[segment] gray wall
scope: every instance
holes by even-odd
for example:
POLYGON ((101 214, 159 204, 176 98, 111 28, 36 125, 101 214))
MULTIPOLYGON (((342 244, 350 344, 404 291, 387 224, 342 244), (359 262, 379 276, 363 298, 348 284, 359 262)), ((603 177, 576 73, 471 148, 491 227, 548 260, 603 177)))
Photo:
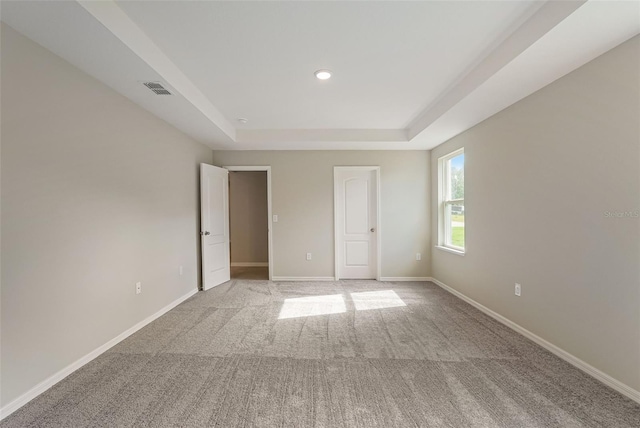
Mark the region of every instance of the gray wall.
POLYGON ((366 165, 377 165, 381 166, 382 266, 382 275, 389 277, 410 277, 429 276, 430 241, 429 236, 429 152, 425 151, 214 151, 214 165, 270 165, 272 169, 272 212, 279 216, 279 222, 273 224, 274 276, 313 277, 332 277, 334 273, 334 251, 333 166, 366 165), (311 261, 305 261, 305 255, 308 251, 314 255, 311 261), (416 252, 422 253, 422 261, 415 261, 416 252))
POLYGON ((263 171, 230 171, 229 176, 230 189, 229 196, 230 226, 231 254, 231 263, 268 263, 268 218, 267 195, 267 173, 263 171))
MULTIPOLYGON (((437 148, 432 151, 432 191, 435 196, 438 158, 460 147, 465 147, 465 201, 467 254, 463 257, 434 249, 431 268, 434 277, 635 389, 640 390, 640 220, 636 217, 607 217, 606 212, 640 211, 640 93, 639 88, 640 38, 636 37, 437 148), (522 297, 514 297, 514 282, 522 283, 522 297)), ((435 244, 437 204, 434 199, 432 230, 435 244)))
POLYGON ((198 163, 211 161, 211 150, 197 143, 48 51, 2 24, 2 178, 2 236, 1 405, 5 405, 40 382, 197 287, 198 277, 198 163), (136 296, 133 284, 142 281, 143 293, 136 296), (179 276, 179 265, 184 266, 184 276, 179 276))

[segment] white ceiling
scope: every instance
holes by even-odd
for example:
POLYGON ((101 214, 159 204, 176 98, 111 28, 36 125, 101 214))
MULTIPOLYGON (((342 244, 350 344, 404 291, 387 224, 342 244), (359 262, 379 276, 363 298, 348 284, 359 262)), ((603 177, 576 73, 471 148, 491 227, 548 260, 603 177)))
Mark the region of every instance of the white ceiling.
POLYGON ((640 32, 640 2, 595 1, 583 2, 500 1, 344 2, 214 2, 156 1, 2 2, 1 20, 203 143, 217 149, 430 149, 454 136, 640 32), (142 81, 162 81, 175 96, 156 96, 143 86, 142 81), (326 67, 335 73, 329 81, 317 81, 312 72, 326 67), (236 120, 241 117, 249 119, 245 125, 236 120))
POLYGON ((489 47, 529 10, 532 2, 372 2, 266 2, 256 3, 234 2, 165 2, 157 3, 118 1, 118 5, 202 91, 229 120, 245 116, 249 120, 244 129, 402 129, 447 87, 489 47), (333 79, 321 82, 312 74, 320 68, 334 71, 333 79))

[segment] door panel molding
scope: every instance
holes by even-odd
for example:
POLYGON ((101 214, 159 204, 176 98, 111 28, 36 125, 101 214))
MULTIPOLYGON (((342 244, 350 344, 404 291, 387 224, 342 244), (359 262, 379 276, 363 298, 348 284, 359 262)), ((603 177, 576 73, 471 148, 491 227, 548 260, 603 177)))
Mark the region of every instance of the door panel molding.
POLYGON ((229 236, 228 187, 228 170, 207 164, 202 163, 200 171, 201 217, 201 227, 200 232, 201 236, 202 266, 202 287, 204 291, 230 280, 229 236))
MULTIPOLYGON (((375 196, 375 207, 374 207, 376 218, 375 223, 375 234, 375 248, 372 248, 376 258, 376 266, 375 279, 380 281, 381 273, 382 259, 381 246, 382 240, 381 217, 381 198, 380 191, 381 187, 380 170, 380 166, 334 166, 334 271, 335 279, 338 280, 343 276, 340 271, 340 267, 342 263, 341 255, 346 248, 346 242, 340 237, 344 235, 346 224, 346 217, 342 222, 339 216, 343 216, 340 210, 342 206, 339 200, 340 194, 344 194, 347 189, 341 189, 342 185, 348 182, 352 182, 352 178, 341 182, 340 176, 346 172, 354 172, 371 171, 375 173, 375 187, 372 192, 375 196)), ((369 203, 368 198, 369 192, 367 192, 366 204, 369 203)))

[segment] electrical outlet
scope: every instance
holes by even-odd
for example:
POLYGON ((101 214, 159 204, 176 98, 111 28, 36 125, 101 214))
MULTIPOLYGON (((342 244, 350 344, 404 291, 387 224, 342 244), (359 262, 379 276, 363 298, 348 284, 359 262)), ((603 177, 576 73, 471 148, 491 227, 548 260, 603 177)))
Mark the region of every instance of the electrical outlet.
POLYGON ((141 294, 142 290, 141 286, 141 282, 137 282, 136 285, 136 294, 141 294))
POLYGON ((183 267, 181 264, 179 267, 179 275, 182 276, 183 274, 183 267))
POLYGON ((515 295, 517 296, 521 296, 521 284, 517 283, 515 283, 515 295))
POLYGON ((273 217, 272 221, 275 223, 276 222, 278 222, 278 215, 274 215, 271 217, 273 217))
POLYGON ((307 261, 312 260, 312 254, 310 253, 306 253, 306 259, 307 261))
POLYGON ((420 261, 421 259, 421 253, 416 253, 415 259, 417 260, 415 261, 420 261))

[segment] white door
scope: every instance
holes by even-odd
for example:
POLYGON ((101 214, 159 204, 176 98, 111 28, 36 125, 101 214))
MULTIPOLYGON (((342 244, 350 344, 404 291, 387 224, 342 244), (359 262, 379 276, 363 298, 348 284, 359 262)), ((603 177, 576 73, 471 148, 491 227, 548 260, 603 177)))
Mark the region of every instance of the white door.
POLYGON ((202 257, 203 289, 207 290, 222 283, 230 280, 229 230, 228 185, 228 170, 205 164, 201 164, 201 227, 202 257))
POLYGON ((378 258, 377 244, 378 236, 378 167, 334 167, 336 247, 336 274, 339 279, 376 279, 378 258))

